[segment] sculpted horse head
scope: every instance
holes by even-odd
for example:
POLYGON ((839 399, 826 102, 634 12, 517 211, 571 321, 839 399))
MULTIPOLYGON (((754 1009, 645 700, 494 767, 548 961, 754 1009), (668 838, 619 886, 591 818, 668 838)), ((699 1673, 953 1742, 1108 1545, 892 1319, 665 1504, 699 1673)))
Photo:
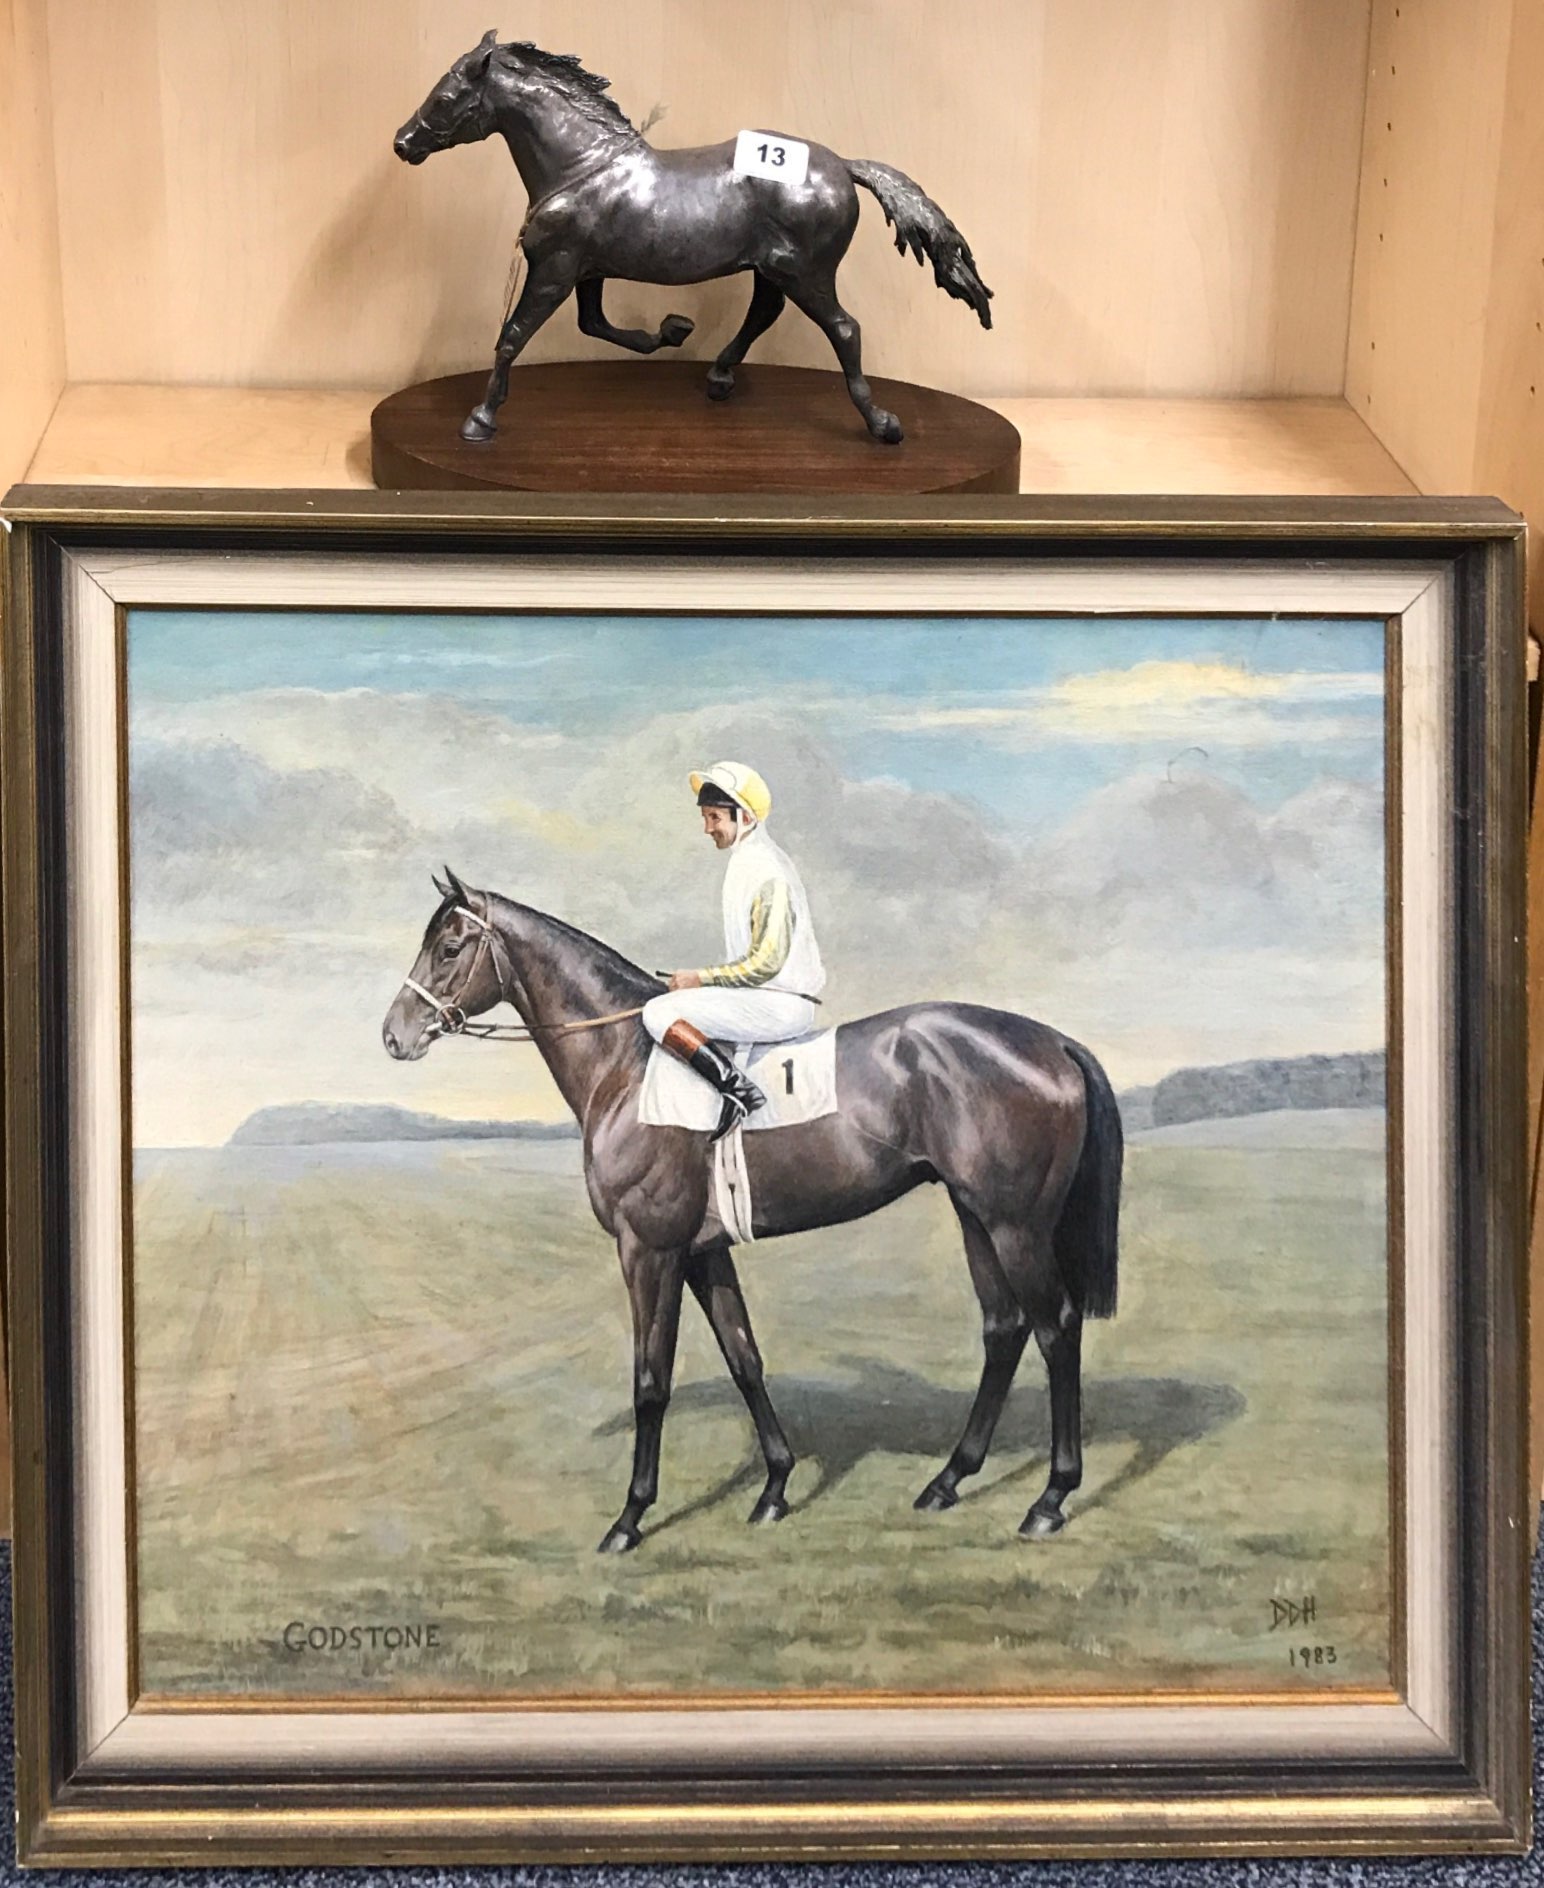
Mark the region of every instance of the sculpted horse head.
POLYGON ((432 154, 458 144, 478 142, 490 135, 493 129, 492 107, 486 84, 490 62, 497 43, 497 29, 491 29, 477 46, 457 59, 431 90, 422 104, 397 132, 393 147, 397 156, 410 164, 419 164, 432 154))
POLYGON ((398 157, 415 166, 436 152, 485 139, 497 131, 508 133, 540 106, 569 120, 565 132, 584 127, 635 136, 634 127, 607 93, 609 80, 586 69, 575 55, 550 53, 529 42, 498 43, 496 30, 491 29, 476 46, 456 60, 396 134, 393 147, 398 157))

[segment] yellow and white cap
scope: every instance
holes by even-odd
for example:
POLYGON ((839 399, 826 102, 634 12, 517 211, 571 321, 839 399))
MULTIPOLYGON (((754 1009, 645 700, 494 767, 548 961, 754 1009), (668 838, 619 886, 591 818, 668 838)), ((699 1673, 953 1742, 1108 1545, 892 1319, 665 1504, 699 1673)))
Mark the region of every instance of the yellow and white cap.
POLYGON ((743 763, 731 761, 719 761, 702 770, 689 773, 689 781, 693 794, 699 794, 705 784, 711 784, 726 794, 741 808, 758 821, 764 821, 771 811, 772 797, 766 782, 756 770, 743 763))

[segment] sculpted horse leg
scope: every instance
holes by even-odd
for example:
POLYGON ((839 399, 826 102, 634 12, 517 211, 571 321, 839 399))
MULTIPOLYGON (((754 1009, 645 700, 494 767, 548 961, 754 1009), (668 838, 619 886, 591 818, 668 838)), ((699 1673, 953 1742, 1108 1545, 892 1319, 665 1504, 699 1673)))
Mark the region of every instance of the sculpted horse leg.
POLYGON ((767 1484, 748 1517, 751 1524, 774 1522, 787 1515, 786 1485, 795 1460, 765 1387, 762 1363, 735 1268, 727 1246, 716 1246, 688 1258, 687 1279, 710 1324, 732 1377, 743 1396, 755 1424, 767 1471, 767 1484))
POLYGON ((632 1475, 624 1508, 599 1545, 600 1552, 624 1552, 636 1547, 641 1539, 639 1521, 657 1497, 661 1435, 672 1382, 684 1270, 681 1251, 647 1246, 624 1224, 618 1235, 618 1248, 631 1305, 634 1330, 634 1391, 635 1445, 632 1475))
POLYGON ((734 368, 741 364, 753 343, 772 326, 786 307, 786 295, 769 279, 758 271, 755 275, 752 299, 741 329, 719 354, 707 376, 708 394, 715 400, 727 399, 735 384, 734 368))
POLYGON ((604 286, 604 278, 595 278, 580 283, 577 290, 578 324, 581 332, 640 354, 651 354, 659 349, 679 347, 692 333, 695 325, 690 318, 674 313, 666 316, 657 331, 652 334, 640 329, 620 329, 612 325, 604 315, 602 302, 604 286))
POLYGON ((962 1229, 971 1278, 981 1304, 984 1360, 980 1383, 961 1438, 945 1465, 916 1499, 914 1506, 922 1511, 940 1511, 956 1506, 958 1483, 982 1467, 1030 1332, 1030 1320, 1009 1283, 985 1228, 958 1196, 952 1196, 962 1229))
POLYGON ((496 411, 507 399, 510 369, 515 358, 573 290, 574 282, 567 270, 550 266, 538 270, 534 265, 515 308, 501 330, 496 347, 495 359, 482 402, 471 411, 461 428, 461 437, 470 442, 485 442, 496 434, 496 411))
POLYGON ((836 294, 834 280, 789 279, 786 292, 799 308, 822 328, 831 342, 847 382, 849 393, 874 438, 893 445, 904 440, 903 428, 895 415, 875 404, 861 365, 861 328, 855 319, 841 306, 836 294))

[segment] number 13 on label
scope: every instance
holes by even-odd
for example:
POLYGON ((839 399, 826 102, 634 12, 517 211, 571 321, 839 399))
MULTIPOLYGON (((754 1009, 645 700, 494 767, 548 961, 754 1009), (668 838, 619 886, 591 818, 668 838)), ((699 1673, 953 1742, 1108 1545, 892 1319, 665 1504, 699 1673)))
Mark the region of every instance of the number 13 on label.
POLYGON ((809 164, 809 144, 753 130, 742 130, 737 137, 733 165, 736 173, 768 179, 790 185, 803 184, 807 179, 809 164))

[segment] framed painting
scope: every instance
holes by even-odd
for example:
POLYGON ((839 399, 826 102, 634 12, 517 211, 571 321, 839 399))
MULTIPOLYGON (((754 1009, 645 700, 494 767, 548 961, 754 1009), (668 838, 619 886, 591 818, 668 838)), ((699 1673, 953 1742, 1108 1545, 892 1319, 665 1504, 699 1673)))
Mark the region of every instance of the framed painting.
POLYGON ((4 683, 6 1213, 15 1359, 20 1853, 35 1864, 1516 1849, 1527 1837, 1521 524, 1493 502, 923 502, 905 510, 310 495, 19 490, 11 494, 4 683))

